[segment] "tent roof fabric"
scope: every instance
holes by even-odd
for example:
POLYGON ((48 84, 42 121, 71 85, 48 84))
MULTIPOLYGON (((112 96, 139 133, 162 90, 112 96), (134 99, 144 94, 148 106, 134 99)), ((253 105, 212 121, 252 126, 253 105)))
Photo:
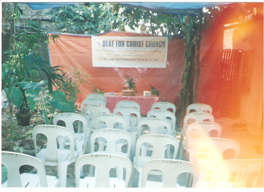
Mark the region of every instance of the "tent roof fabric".
POLYGON ((38 10, 51 8, 56 7, 60 7, 70 5, 77 4, 79 3, 24 3, 26 4, 33 10, 38 10))
MULTIPOLYGON (((129 6, 151 10, 157 12, 169 14, 173 14, 194 15, 199 15, 200 11, 203 7, 209 7, 225 5, 229 4, 231 3, 222 3, 202 2, 196 3, 190 2, 164 3, 158 3, 155 2, 151 3, 120 3, 120 4, 129 6)), ((36 10, 45 9, 54 7, 58 7, 70 5, 75 4, 80 4, 78 3, 26 3, 31 9, 36 10)))

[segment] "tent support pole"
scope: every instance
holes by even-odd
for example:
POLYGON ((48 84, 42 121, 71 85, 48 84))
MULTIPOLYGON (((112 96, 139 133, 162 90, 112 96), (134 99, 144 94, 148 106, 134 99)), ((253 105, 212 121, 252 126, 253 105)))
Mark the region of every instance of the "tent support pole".
POLYGON ((182 85, 181 89, 179 91, 179 104, 177 108, 177 126, 180 127, 182 126, 184 117, 186 113, 186 109, 188 105, 192 103, 197 102, 197 92, 199 77, 200 70, 199 65, 200 45, 201 25, 202 17, 200 13, 199 21, 196 20, 198 19, 194 16, 186 16, 185 19, 185 59, 184 72, 183 72, 181 81, 182 85), (197 30, 196 31, 194 25, 196 25, 197 30))
POLYGON ((198 29, 196 33, 195 53, 195 64, 194 75, 193 92, 193 103, 197 103, 198 101, 198 95, 197 93, 198 89, 198 85, 200 72, 200 67, 199 63, 200 57, 200 44, 201 36, 202 18, 202 10, 200 10, 200 12, 199 21, 197 21, 198 29))

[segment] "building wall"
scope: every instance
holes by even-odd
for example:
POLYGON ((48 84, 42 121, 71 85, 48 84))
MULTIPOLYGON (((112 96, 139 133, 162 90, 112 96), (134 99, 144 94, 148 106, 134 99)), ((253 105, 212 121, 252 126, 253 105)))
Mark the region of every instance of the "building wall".
POLYGON ((248 92, 243 92, 243 81, 241 86, 242 90, 241 95, 241 104, 240 119, 254 127, 261 129, 263 129, 262 125, 263 113, 263 16, 262 19, 248 21, 246 25, 242 25, 235 30, 233 36, 233 43, 234 49, 241 49, 244 51, 250 51, 251 55, 250 64, 252 65, 251 70, 247 70, 243 71, 249 79, 250 83, 250 88, 248 92))

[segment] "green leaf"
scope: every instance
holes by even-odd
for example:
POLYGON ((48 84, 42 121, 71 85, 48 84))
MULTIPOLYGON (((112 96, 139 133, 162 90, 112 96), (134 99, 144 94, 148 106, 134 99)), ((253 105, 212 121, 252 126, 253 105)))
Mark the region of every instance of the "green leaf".
POLYGON ((45 80, 38 82, 29 82, 25 81, 18 83, 19 87, 23 88, 21 89, 27 89, 25 90, 29 89, 36 90, 40 90, 41 86, 43 86, 47 84, 47 81, 45 80))
POLYGON ((4 51, 4 54, 9 54, 10 52, 11 51, 8 50, 4 51))
POLYGON ((58 91, 53 91, 52 95, 53 99, 50 101, 51 105, 55 107, 55 108, 64 112, 74 112, 76 108, 76 106, 74 106, 74 105, 76 98, 73 96, 72 95, 68 102, 64 92, 58 91))
POLYGON ((1 183, 4 183, 7 179, 7 169, 3 164, 1 167, 1 173, 2 173, 1 177, 2 175, 1 179, 1 183))
POLYGON ((5 92, 10 103, 12 103, 19 108, 22 105, 23 101, 23 95, 20 89, 14 86, 13 85, 10 89, 8 88, 4 88, 5 92), (9 97, 9 93, 11 93, 11 98, 10 98, 9 97), (9 100, 10 99, 11 99, 11 101, 9 100))
POLYGON ((67 102, 67 100, 64 92, 58 91, 53 91, 52 95, 53 99, 54 100, 60 102, 60 101, 63 102, 67 102))
POLYGON ((32 89, 28 89, 30 90, 26 90, 25 93, 28 104, 29 109, 32 111, 35 109, 36 102, 36 98, 39 98, 38 93, 38 92, 32 89))
POLYGON ((159 24, 166 23, 170 23, 174 22, 174 18, 171 17, 167 15, 160 13, 158 13, 156 17, 156 23, 159 24))

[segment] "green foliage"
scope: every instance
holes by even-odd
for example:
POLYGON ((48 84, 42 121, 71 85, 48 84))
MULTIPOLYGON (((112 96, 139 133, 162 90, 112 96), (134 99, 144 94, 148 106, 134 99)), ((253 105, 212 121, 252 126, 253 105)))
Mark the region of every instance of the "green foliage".
POLYGON ((34 89, 36 88, 31 88, 27 91, 25 91, 29 88, 24 85, 31 86, 28 82, 37 81, 42 81, 39 78, 43 73, 47 75, 48 84, 49 90, 53 91, 52 90, 52 85, 55 85, 55 81, 63 81, 63 76, 58 73, 62 71, 57 67, 52 67, 40 56, 35 57, 32 53, 26 54, 26 50, 24 47, 20 48, 16 48, 13 53, 14 54, 9 54, 9 60, 2 65, 2 86, 5 90, 7 95, 11 89, 11 97, 8 103, 14 103, 21 111, 23 110, 26 114, 29 110, 27 109, 34 110, 35 103, 30 96, 28 97, 26 96, 33 92, 30 89, 34 89), (21 102, 21 92, 22 94, 22 104, 21 102), (16 89, 20 89, 20 92, 16 89), (13 94, 13 90, 15 91, 13 94))
POLYGON ((135 87, 135 83, 133 82, 133 78, 131 78, 127 76, 125 78, 128 80, 124 82, 126 85, 126 86, 122 88, 124 89, 134 89, 135 87))
POLYGON ((14 86, 13 86, 9 88, 5 87, 7 88, 4 88, 4 90, 6 94, 7 95, 11 94, 11 99, 8 101, 14 104, 15 106, 20 107, 22 105, 23 101, 23 95, 20 89, 14 86))
POLYGON ((141 33, 145 33, 150 34, 167 36, 171 37, 176 35, 181 36, 183 35, 184 27, 184 16, 178 15, 167 15, 143 9, 132 7, 122 5, 118 3, 87 3, 83 5, 72 5, 63 7, 53 8, 48 14, 60 29, 60 31, 70 33, 83 34, 87 34, 92 35, 105 32, 112 30, 125 31, 125 26, 128 26, 131 30, 136 30, 136 28, 140 28, 141 33))
POLYGON ((18 86, 23 90, 25 90, 25 94, 28 104, 29 109, 32 111, 35 109, 36 101, 39 96, 38 93, 41 89, 43 87, 47 84, 47 81, 33 82, 28 82, 24 81, 19 83, 18 82, 18 86))
POLYGON ((153 87, 151 85, 151 90, 152 94, 157 95, 155 96, 159 96, 159 91, 158 91, 153 87))
POLYGON ((2 164, 1 169, 1 183, 4 183, 7 179, 7 171, 6 167, 2 164))
POLYGON ((96 93, 104 94, 104 91, 100 90, 102 89, 97 88, 95 84, 93 84, 92 87, 93 87, 93 91, 91 92, 96 93))
POLYGON ((50 101, 52 106, 53 106, 59 110, 63 112, 75 112, 75 111, 77 107, 78 106, 74 105, 76 98, 75 94, 70 94, 68 98, 66 96, 64 92, 58 91, 54 91, 52 94, 52 100, 50 101))
POLYGON ((122 26, 119 26, 123 24, 118 21, 117 15, 112 12, 112 8, 114 5, 114 3, 87 3, 84 5, 71 5, 63 7, 54 8, 49 12, 47 13, 60 29, 63 32, 69 33, 84 34, 96 34, 104 32, 122 26))

